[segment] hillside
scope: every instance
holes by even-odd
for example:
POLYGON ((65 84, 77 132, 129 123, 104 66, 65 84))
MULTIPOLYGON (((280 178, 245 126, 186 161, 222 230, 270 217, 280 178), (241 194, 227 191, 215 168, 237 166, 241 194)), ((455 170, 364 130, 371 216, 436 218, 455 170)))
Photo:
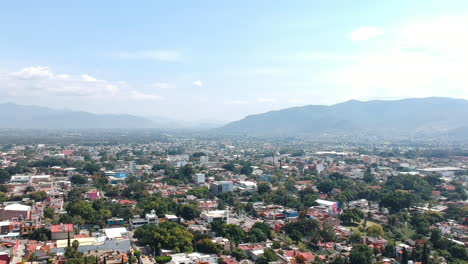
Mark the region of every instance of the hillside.
POLYGON ((317 105, 290 108, 249 116, 241 120, 233 122, 219 129, 217 131, 224 134, 243 135, 270 136, 332 135, 358 135, 395 136, 405 136, 422 134, 427 135, 456 131, 466 127, 468 120, 468 100, 444 98, 432 98, 408 99, 389 101, 378 100, 365 102, 353 100, 329 106, 317 105))
POLYGON ((54 129, 70 129, 101 128, 151 128, 155 127, 155 123, 145 118, 129 115, 96 114, 85 112, 62 110, 56 110, 44 107, 35 106, 19 105, 10 103, 0 104, 0 128, 24 128, 45 129, 49 128, 54 129))

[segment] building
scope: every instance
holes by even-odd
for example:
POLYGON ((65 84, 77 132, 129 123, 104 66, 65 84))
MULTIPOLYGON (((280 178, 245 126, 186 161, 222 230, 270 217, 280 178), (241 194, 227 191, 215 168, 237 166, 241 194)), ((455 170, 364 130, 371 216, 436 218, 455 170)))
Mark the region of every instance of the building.
POLYGON ((195 179, 195 184, 201 184, 205 183, 205 174, 201 173, 196 173, 194 177, 195 179))
POLYGON ((170 255, 172 259, 171 260, 168 264, 189 264, 202 263, 217 264, 218 262, 219 257, 215 255, 211 255, 202 253, 195 252, 193 253, 182 253, 170 255))
POLYGON ((225 210, 214 210, 212 211, 206 211, 201 213, 200 217, 209 223, 216 221, 224 221, 228 223, 229 219, 229 211, 225 210))
POLYGON ((12 218, 25 219, 30 219, 31 215, 31 206, 24 205, 17 203, 13 203, 15 204, 9 204, 2 208, 0 208, 0 220, 11 220, 12 218))
POLYGON ((156 216, 155 210, 152 210, 149 214, 145 214, 145 217, 143 218, 139 217, 141 216, 136 216, 132 219, 129 221, 133 229, 138 228, 144 225, 151 224, 159 225, 159 220, 157 214, 156 216))
POLYGON ((325 207, 330 214, 338 214, 339 212, 339 207, 338 202, 330 201, 319 199, 316 200, 318 206, 325 207))
POLYGON ((52 225, 51 228, 51 239, 54 240, 59 240, 68 239, 68 236, 70 236, 70 239, 73 239, 75 235, 74 229, 74 225, 72 224, 60 224, 58 225, 52 225))
POLYGON ((231 181, 216 181, 211 184, 210 188, 211 194, 212 192, 215 196, 216 195, 227 192, 232 192, 233 190, 233 182, 231 181))
POLYGON ((256 191, 257 189, 257 184, 256 182, 248 181, 239 181, 237 185, 237 188, 244 191, 256 191))

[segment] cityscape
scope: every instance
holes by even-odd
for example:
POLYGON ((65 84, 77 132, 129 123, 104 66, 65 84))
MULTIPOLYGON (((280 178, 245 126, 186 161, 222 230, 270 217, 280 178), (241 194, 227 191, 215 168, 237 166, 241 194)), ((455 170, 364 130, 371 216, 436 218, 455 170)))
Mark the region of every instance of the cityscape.
POLYGON ((468 264, 468 54, 468 0, 369 1, 365 0, 295 1, 64 1, 5 1, 0 9, 0 215, 0 264, 468 264))

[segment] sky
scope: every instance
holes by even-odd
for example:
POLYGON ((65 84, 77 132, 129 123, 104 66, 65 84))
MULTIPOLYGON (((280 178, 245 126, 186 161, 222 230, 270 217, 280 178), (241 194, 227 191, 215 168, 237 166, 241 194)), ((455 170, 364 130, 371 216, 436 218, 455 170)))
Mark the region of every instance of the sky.
POLYGON ((0 102, 9 102, 99 113, 122 113, 190 121, 233 121, 249 115, 290 107, 313 104, 329 105, 352 99, 363 100, 440 96, 468 99, 468 1, 464 0, 403 0, 381 1, 345 0, 263 1, 259 0, 215 1, 117 1, 31 1, 5 1, 0 9, 0 102))

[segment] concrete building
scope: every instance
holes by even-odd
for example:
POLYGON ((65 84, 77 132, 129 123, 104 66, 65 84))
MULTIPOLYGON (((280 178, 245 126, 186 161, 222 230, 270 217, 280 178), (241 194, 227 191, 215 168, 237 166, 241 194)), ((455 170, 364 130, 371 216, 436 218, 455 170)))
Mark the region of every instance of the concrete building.
POLYGON ((58 225, 52 225, 51 228, 51 239, 54 240, 59 240, 68 239, 68 234, 72 240, 73 239, 75 235, 74 229, 74 225, 72 224, 60 224, 58 225))
POLYGON ((217 264, 219 259, 220 258, 215 255, 210 255, 202 253, 195 252, 193 253, 182 253, 170 255, 172 259, 168 264, 189 264, 202 263, 217 264))
POLYGON ((201 213, 200 217, 209 223, 216 221, 224 221, 228 223, 229 219, 229 211, 225 210, 214 210, 212 211, 206 211, 201 213))
POLYGON ((138 228, 144 225, 154 224, 157 225, 159 224, 159 220, 157 214, 156 216, 155 210, 153 210, 149 213, 147 215, 146 213, 144 218, 137 216, 130 220, 130 225, 131 223, 132 228, 138 228))
POLYGON ((9 204, 2 208, 0 208, 0 220, 11 220, 12 218, 25 219, 30 219, 31 215, 31 206, 24 205, 17 203, 13 203, 15 204, 9 204))
POLYGON ((216 195, 227 192, 232 192, 233 190, 233 182, 231 181, 216 181, 212 183, 210 187, 210 191, 215 195, 216 195))
POLYGON ((201 184, 205 183, 205 174, 201 173, 196 173, 194 177, 195 179, 195 184, 201 184))

